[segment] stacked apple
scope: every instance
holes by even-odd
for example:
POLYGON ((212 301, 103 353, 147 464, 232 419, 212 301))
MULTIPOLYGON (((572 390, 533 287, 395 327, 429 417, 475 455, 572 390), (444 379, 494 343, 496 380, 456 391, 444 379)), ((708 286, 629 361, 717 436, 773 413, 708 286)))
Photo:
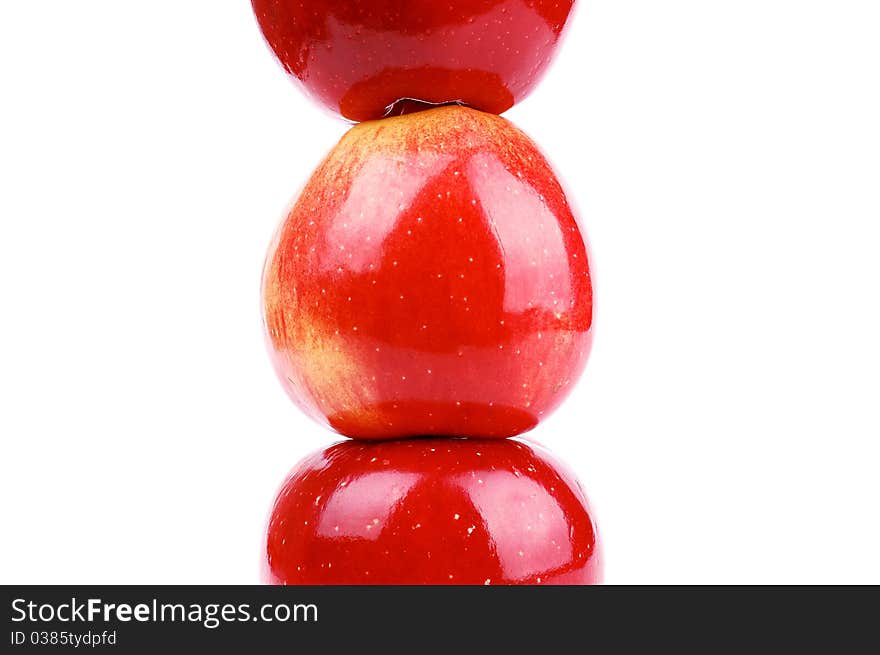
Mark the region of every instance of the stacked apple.
POLYGON ((544 71, 568 23, 574 0, 252 0, 266 39, 287 71, 312 96, 347 118, 358 122, 323 160, 289 211, 270 248, 263 277, 264 318, 270 352, 279 378, 294 402, 316 420, 349 438, 297 464, 278 496, 269 523, 262 568, 265 582, 298 584, 587 584, 601 581, 601 556, 594 522, 580 484, 543 449, 512 438, 533 428, 559 405, 583 371, 592 341, 592 291, 588 249, 566 193, 545 157, 525 134, 499 115, 527 93, 544 71))

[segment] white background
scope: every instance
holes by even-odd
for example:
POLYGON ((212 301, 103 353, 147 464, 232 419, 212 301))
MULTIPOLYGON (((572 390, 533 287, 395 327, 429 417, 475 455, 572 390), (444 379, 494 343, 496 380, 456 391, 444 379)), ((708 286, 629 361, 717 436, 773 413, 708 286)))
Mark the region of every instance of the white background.
MULTIPOLYGON (((587 373, 566 405, 531 436, 569 462, 591 495, 605 543, 609 583, 880 583, 880 310, 880 5, 874 0, 583 0, 556 64, 532 97, 507 115, 541 144, 573 191, 594 249, 598 310, 596 341, 587 373)), ((247 0, 47 1, 0 4, 0 583, 256 583, 262 527, 277 487, 300 457, 336 439, 300 415, 278 386, 264 350, 259 314, 259 278, 266 247, 286 204, 347 125, 306 101, 282 74, 259 35, 247 0)))

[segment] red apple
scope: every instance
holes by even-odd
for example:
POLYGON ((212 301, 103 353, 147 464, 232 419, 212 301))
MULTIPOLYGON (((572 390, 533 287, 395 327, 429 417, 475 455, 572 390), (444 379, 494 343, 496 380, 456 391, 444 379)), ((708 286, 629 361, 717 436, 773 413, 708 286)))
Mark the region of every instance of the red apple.
POLYGON ((451 106, 358 125, 351 129, 318 167, 280 228, 267 259, 263 283, 266 333, 276 370, 291 398, 312 417, 351 438, 381 439, 425 435, 509 438, 532 428, 561 402, 581 373, 591 345, 592 291, 587 249, 565 193, 550 166, 531 140, 504 118, 462 107, 451 106))
POLYGON ((433 103, 458 101, 488 112, 501 113, 528 94, 544 73, 558 45, 575 0, 320 0, 251 0, 265 38, 288 73, 302 84, 307 93, 333 110, 354 121, 381 118, 397 100, 412 98, 433 103))
POLYGON ((369 444, 346 441, 312 455, 297 466, 281 489, 269 520, 263 566, 263 581, 272 584, 322 585, 327 584, 462 584, 593 584, 601 582, 602 570, 597 534, 586 497, 579 483, 541 448, 512 440, 419 439, 369 444))

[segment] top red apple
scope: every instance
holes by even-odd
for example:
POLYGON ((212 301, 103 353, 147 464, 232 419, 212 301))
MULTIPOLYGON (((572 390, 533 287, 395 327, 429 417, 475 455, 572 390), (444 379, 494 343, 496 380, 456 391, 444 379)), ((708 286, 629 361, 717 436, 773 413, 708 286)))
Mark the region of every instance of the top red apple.
POLYGON ((399 101, 411 99, 432 103, 460 102, 487 112, 502 113, 526 96, 538 82, 551 60, 572 11, 574 0, 331 0, 252 0, 253 8, 268 43, 288 73, 299 80, 308 94, 352 121, 373 120, 398 111, 392 106, 399 101))

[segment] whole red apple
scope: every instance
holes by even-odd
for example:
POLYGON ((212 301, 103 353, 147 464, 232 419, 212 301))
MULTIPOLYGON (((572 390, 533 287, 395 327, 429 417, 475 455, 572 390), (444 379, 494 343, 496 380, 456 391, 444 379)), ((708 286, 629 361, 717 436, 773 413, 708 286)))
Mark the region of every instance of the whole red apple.
POLYGON ((494 115, 454 106, 360 124, 349 131, 316 170, 280 228, 267 258, 263 286, 267 335, 276 370, 290 397, 312 417, 351 438, 382 439, 426 435, 508 438, 532 428, 561 402, 581 373, 591 345, 592 291, 587 249, 565 193, 550 166, 530 139, 506 120, 494 115))
POLYGON ((387 114, 394 103, 407 97, 433 103, 458 101, 482 110, 501 114, 526 95, 539 81, 555 52, 570 15, 575 0, 320 0, 251 0, 265 38, 288 73, 313 97, 352 121, 375 119, 387 114))
POLYGON ((597 533, 585 495, 579 483, 546 453, 537 447, 513 440, 418 439, 368 444, 344 441, 301 461, 280 490, 269 520, 262 570, 264 583, 276 584, 321 585, 328 584, 462 584, 593 584, 601 582, 602 568, 597 533))

